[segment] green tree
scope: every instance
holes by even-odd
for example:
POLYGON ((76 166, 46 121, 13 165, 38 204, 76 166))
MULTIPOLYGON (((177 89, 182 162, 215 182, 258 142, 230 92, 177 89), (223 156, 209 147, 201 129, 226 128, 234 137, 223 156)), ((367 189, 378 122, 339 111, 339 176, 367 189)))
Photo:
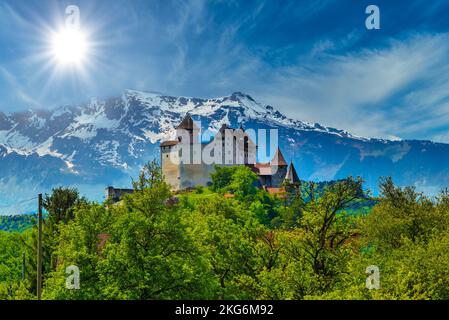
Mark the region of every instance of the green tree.
POLYGON ((46 194, 43 199, 43 205, 44 209, 48 212, 48 221, 50 225, 55 225, 61 222, 66 223, 74 217, 74 210, 75 206, 86 199, 81 198, 77 189, 73 188, 58 187, 53 189, 50 195, 46 194))
POLYGON ((382 179, 380 184, 381 196, 380 203, 374 207, 372 211, 365 220, 363 233, 366 234, 367 244, 375 245, 381 248, 396 248, 401 246, 404 239, 409 239, 414 242, 428 239, 436 231, 440 231, 448 225, 447 197, 443 194, 440 198, 438 207, 435 206, 433 201, 422 194, 415 191, 413 187, 402 188, 395 186, 391 178, 382 179), (444 209, 438 211, 437 207, 444 209))
POLYGON ((162 185, 163 183, 163 176, 161 168, 158 164, 156 160, 152 160, 144 165, 139 174, 138 180, 132 182, 134 190, 138 191, 142 191, 149 188, 156 188, 160 186, 166 187, 166 185, 162 185))
MULTIPOLYGON (((59 187, 52 190, 52 194, 46 194, 43 199, 43 206, 47 213, 44 219, 43 226, 43 241, 42 245, 43 263, 43 280, 45 281, 48 274, 55 271, 58 263, 58 258, 56 251, 59 244, 59 235, 61 226, 67 223, 73 219, 76 207, 87 202, 85 198, 81 197, 76 189, 72 188, 59 187)), ((38 235, 36 224, 31 231, 30 240, 26 242, 21 243, 26 249, 27 263, 27 276, 30 292, 36 295, 36 271, 37 241, 38 235)))
POLYGON ((256 181, 258 181, 258 177, 249 167, 243 166, 239 166, 235 168, 233 174, 232 172, 230 183, 224 189, 229 192, 234 194, 238 200, 243 201, 249 201, 253 200, 258 190, 256 185, 256 181))
POLYGON ((146 174, 141 174, 138 184, 138 189, 135 193, 124 198, 123 204, 112 208, 120 216, 114 227, 112 236, 108 244, 103 251, 104 257, 99 263, 100 273, 100 281, 104 297, 115 299, 159 299, 198 298, 206 296, 207 287, 202 270, 204 266, 184 223, 178 206, 167 202, 172 196, 170 188, 163 180, 160 174, 160 168, 153 165, 144 168, 146 174))
POLYGON ((252 285, 262 265, 257 255, 257 244, 265 233, 266 229, 260 223, 254 213, 247 209, 235 199, 224 199, 217 195, 202 200, 197 205, 194 212, 189 216, 192 232, 195 236, 197 247, 201 248, 201 254, 207 259, 210 269, 214 276, 211 285, 215 290, 214 299, 252 299, 252 285))
POLYGON ((211 190, 215 192, 224 192, 224 189, 229 186, 230 182, 231 184, 232 177, 237 168, 236 166, 221 166, 215 165, 214 170, 215 171, 211 173, 211 180, 212 184, 211 186, 211 190))
POLYGON ((99 263, 104 256, 103 251, 112 233, 114 233, 113 225, 117 220, 117 210, 108 210, 103 206, 98 204, 85 202, 79 205, 74 211, 74 218, 66 224, 60 226, 60 231, 57 241, 58 245, 54 252, 58 259, 56 267, 54 271, 50 272, 46 278, 43 295, 47 299, 99 299, 103 298, 101 279, 101 275, 99 269, 99 263), (81 283, 79 290, 70 290, 66 288, 65 283, 67 275, 65 273, 66 268, 72 265, 79 267, 81 283))

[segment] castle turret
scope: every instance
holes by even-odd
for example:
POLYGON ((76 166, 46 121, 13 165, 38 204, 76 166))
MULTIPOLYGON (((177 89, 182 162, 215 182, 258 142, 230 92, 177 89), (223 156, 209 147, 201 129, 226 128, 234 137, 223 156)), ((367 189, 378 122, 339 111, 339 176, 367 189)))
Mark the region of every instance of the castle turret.
POLYGON ((278 147, 273 158, 271 162, 270 163, 272 175, 271 182, 272 186, 280 186, 284 181, 284 179, 287 173, 287 169, 288 165, 280 149, 278 147))
POLYGON ((293 164, 293 162, 291 162, 288 168, 287 173, 284 180, 288 183, 291 184, 296 184, 300 182, 298 175, 295 168, 293 164))
POLYGON ((281 151, 278 147, 273 158, 271 162, 271 166, 272 165, 280 167, 284 167, 288 166, 288 165, 281 151))

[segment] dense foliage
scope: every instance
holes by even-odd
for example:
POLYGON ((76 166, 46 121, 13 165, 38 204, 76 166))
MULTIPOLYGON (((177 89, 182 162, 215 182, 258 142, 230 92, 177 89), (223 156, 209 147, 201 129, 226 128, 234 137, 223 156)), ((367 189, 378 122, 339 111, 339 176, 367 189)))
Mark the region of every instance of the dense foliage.
MULTIPOLYGON (((381 194, 373 209, 368 214, 365 209, 369 196, 363 189, 362 181, 351 177, 325 186, 307 182, 294 186, 286 185, 286 194, 275 196, 255 187, 255 175, 246 167, 227 169, 218 168, 212 177, 213 186, 175 195, 171 192, 155 163, 149 163, 134 183, 135 193, 124 197, 120 203, 92 203, 80 198, 75 189, 58 189, 44 199, 48 215, 44 225, 44 299, 449 299, 449 252, 445 249, 449 244, 449 193, 445 191, 436 198, 430 199, 410 188, 398 188, 389 178, 381 181, 381 194), (79 266, 81 283, 79 291, 66 289, 66 266, 79 266), (380 289, 366 289, 366 268, 372 264, 380 269, 380 289), (358 207, 363 214, 353 214, 358 207)), ((36 229, 21 234, 0 232, 0 246, 4 248, 0 254, 0 298, 19 299, 33 298, 35 294, 35 280, 36 229), (22 278, 22 255, 24 251, 26 259, 24 280, 22 278)))
POLYGON ((1 216, 0 214, 0 230, 14 232, 14 231, 18 232, 22 232, 30 228, 34 225, 36 220, 36 216, 34 215, 28 214, 30 215, 21 215, 5 216, 1 216))

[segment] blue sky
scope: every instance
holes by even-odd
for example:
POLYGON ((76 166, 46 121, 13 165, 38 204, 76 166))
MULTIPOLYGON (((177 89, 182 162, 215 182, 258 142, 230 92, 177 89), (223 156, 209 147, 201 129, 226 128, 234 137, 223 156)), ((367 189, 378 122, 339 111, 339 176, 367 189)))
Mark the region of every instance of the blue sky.
POLYGON ((6 113, 32 108, 51 108, 66 104, 78 104, 94 96, 103 97, 120 94, 126 88, 197 97, 216 97, 242 90, 261 102, 271 104, 291 117, 344 129, 359 135, 377 137, 429 139, 449 143, 449 2, 445 0, 397 0, 393 1, 363 0, 268 1, 196 0, 189 1, 113 0, 98 1, 0 0, 0 110, 6 113), (61 27, 66 6, 71 4, 79 6, 81 13, 81 28, 87 33, 92 46, 82 71, 53 66, 46 55, 48 35, 61 27), (365 29, 365 8, 372 3, 380 7, 381 30, 365 29))

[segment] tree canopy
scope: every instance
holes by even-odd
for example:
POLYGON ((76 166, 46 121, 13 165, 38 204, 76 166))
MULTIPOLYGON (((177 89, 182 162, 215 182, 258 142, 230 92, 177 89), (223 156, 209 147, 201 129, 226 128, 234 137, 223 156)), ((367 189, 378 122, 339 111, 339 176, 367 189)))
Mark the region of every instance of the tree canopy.
MULTIPOLYGON (((449 299, 449 272, 446 267, 449 261, 449 193, 444 189, 438 197, 429 198, 410 187, 399 188, 388 177, 380 182, 381 193, 375 201, 364 188, 362 179, 352 177, 325 185, 304 181, 281 199, 256 187, 256 177, 250 169, 243 167, 217 167, 212 176, 212 186, 178 194, 173 193, 165 182, 159 167, 154 161, 144 167, 134 186, 136 192, 124 196, 118 204, 107 202, 101 204, 84 200, 75 189, 58 188, 44 198, 48 213, 44 226, 44 299, 449 299), (67 289, 67 266, 77 266, 80 271, 80 289, 67 289), (378 289, 368 289, 366 267, 378 266, 381 281, 378 289), (366 203, 374 204, 369 212, 354 213, 354 208, 363 208, 366 203), (234 197, 224 197, 231 192, 234 197)), ((0 299, 31 299, 35 297, 36 229, 30 229, 22 233, 0 232, 0 299), (23 254, 25 254, 25 277, 21 277, 23 254)))

